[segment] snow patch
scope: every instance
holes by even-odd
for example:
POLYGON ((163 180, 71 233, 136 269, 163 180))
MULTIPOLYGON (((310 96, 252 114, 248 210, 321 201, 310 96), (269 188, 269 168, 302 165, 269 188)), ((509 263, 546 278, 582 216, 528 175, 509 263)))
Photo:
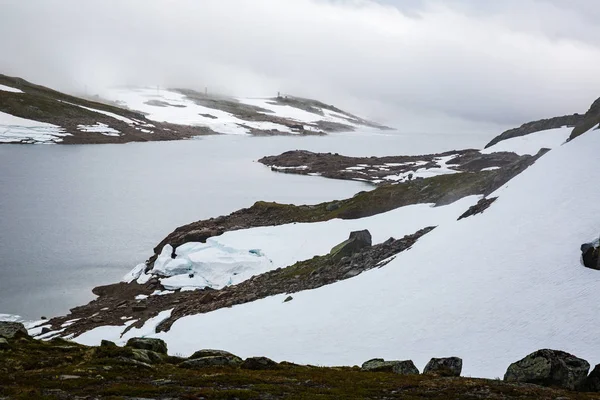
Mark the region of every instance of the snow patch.
POLYGON ((54 143, 61 142, 65 136, 71 136, 64 129, 58 126, 33 120, 26 119, 18 117, 0 111, 0 143, 54 143))
POLYGON ((120 132, 112 128, 105 124, 97 122, 95 125, 78 125, 78 129, 83 132, 99 133, 108 136, 120 136, 120 132))
POLYGON ((14 88, 4 85, 0 84, 0 91, 10 92, 15 93, 24 93, 22 90, 14 88))

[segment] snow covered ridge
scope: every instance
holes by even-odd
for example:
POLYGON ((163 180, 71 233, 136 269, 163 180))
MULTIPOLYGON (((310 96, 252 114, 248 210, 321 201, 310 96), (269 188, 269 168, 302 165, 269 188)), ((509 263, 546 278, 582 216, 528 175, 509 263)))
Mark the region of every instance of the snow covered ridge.
POLYGON ((70 144, 117 143, 137 141, 168 140, 185 139, 215 133, 208 128, 187 125, 181 126, 149 121, 143 114, 117 107, 112 104, 100 103, 100 99, 79 98, 36 85, 30 83, 21 79, 8 77, 0 74, 0 143, 13 143, 26 144, 41 143, 50 144, 55 143, 70 144))
POLYGON ((185 89, 129 88, 109 89, 103 94, 106 98, 124 107, 144 113, 151 120, 181 125, 205 126, 217 133, 230 134, 253 134, 257 135, 322 134, 335 131, 350 131, 359 128, 388 129, 382 126, 344 112, 334 107, 312 100, 286 96, 262 99, 254 98, 235 98, 205 94, 185 89))

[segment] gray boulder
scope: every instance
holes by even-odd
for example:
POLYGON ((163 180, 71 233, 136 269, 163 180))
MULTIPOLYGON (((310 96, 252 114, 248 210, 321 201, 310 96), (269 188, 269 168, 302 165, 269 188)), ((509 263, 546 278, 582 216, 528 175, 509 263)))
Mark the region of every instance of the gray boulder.
POLYGON ((188 358, 191 359, 196 359, 208 357, 219 356, 235 358, 240 358, 229 352, 221 350, 207 349, 201 349, 203 350, 196 351, 193 355, 188 358))
POLYGON ((132 338, 127 341, 126 347, 130 347, 135 349, 139 349, 152 351, 156 353, 163 354, 167 355, 167 346, 165 342, 161 339, 147 338, 132 338))
POLYGON ((460 376, 462 369, 462 359, 458 357, 450 357, 448 358, 432 358, 425 367, 423 373, 426 374, 431 374, 443 376, 452 376, 456 377, 460 376))
POLYGON ((143 363, 150 364, 159 363, 163 361, 164 355, 153 351, 142 349, 137 349, 133 348, 132 351, 132 359, 139 361, 143 363))
POLYGON ((587 376, 590 366, 588 362, 573 355, 562 351, 546 349, 542 349, 537 351, 514 363, 509 366, 504 377, 504 381, 511 382, 530 383, 545 386, 554 386, 572 390, 576 389, 583 383, 587 376))
POLYGON ((229 356, 208 356, 205 357, 187 360, 178 365, 182 368, 197 369, 211 367, 234 366, 238 366, 243 362, 240 358, 236 356, 231 357, 229 356))
POLYGON ((372 244, 372 240, 370 232, 367 229, 362 231, 355 231, 350 233, 349 239, 339 244, 333 248, 330 252, 330 256, 335 260, 340 260, 358 252, 362 249, 366 247, 370 247, 372 244))
POLYGON ((419 371, 411 360, 399 361, 386 361, 381 358, 369 360, 362 364, 361 370, 371 372, 391 372, 402 375, 406 375, 419 374, 419 371))
POLYGON ((29 337, 28 333, 23 324, 16 322, 0 321, 0 338, 11 339, 21 336, 24 337, 29 337))
POLYGON ((243 361, 241 365, 241 369, 256 370, 269 370, 276 369, 280 366, 276 362, 266 357, 250 357, 243 361))

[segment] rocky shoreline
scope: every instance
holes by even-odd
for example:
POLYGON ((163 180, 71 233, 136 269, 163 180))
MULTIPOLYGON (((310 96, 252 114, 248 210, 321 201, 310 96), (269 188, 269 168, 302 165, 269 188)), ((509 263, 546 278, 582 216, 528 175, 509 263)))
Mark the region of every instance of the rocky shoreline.
POLYGON ((221 399, 225 398, 288 399, 322 398, 327 399, 393 399, 397 398, 428 399, 599 399, 600 366, 596 366, 589 376, 590 363, 562 351, 545 349, 537 351, 510 365, 503 380, 496 380, 461 377, 463 361, 460 357, 432 358, 421 373, 411 360, 385 360, 377 358, 366 361, 361 366, 318 367, 275 361, 263 356, 256 356, 243 359, 227 351, 208 349, 198 350, 187 358, 169 355, 166 343, 159 339, 131 338, 123 348, 105 340, 99 347, 88 347, 60 339, 45 341, 33 340, 21 324, 12 322, 0 322, 0 395, 2 399, 41 398, 80 399, 106 399, 110 398, 133 399, 221 399))

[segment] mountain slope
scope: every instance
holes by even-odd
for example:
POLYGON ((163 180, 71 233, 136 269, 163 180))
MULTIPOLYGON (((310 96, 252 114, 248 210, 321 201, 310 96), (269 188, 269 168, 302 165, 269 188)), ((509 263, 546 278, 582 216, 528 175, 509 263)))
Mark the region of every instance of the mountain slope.
POLYGON ((317 101, 288 96, 271 99, 240 99, 203 94, 186 89, 162 90, 143 88, 124 88, 108 90, 105 99, 96 97, 92 100, 69 95, 16 78, 0 75, 0 143, 51 143, 74 144, 103 143, 123 143, 135 141, 152 141, 185 139, 207 134, 300 135, 322 135, 328 132, 349 131, 360 128, 379 129, 388 129, 317 101))
MULTIPOLYGON (((600 318, 592 305, 600 286, 600 274, 580 265, 580 245, 597 237, 600 224, 600 188, 594 184, 600 177, 595 165, 600 147, 600 135, 591 132, 551 151, 490 196, 499 197, 484 213, 457 221, 455 217, 438 221, 435 229, 418 240, 410 250, 400 253, 386 265, 321 288, 294 293, 292 301, 283 302, 287 295, 283 294, 202 314, 181 317, 165 332, 156 332, 157 326, 172 315, 173 309, 166 309, 141 325, 132 328, 120 339, 124 327, 104 325, 73 339, 89 345, 105 338, 121 341, 134 336, 158 337, 167 341, 171 350, 185 355, 199 346, 229 349, 243 356, 262 354, 275 359, 330 365, 359 363, 375 355, 386 358, 413 359, 420 368, 431 357, 457 355, 463 357, 465 374, 487 377, 501 376, 509 363, 539 348, 560 348, 596 362, 600 361, 600 346, 596 344, 595 330, 600 318)), ((284 244, 281 250, 294 251, 284 243, 301 244, 301 238, 312 237, 296 225, 290 225, 285 236, 268 227, 266 236, 251 236, 256 243, 246 243, 267 253, 274 237, 280 237, 284 244)), ((391 219, 391 213, 381 214, 373 231, 388 230, 377 241, 406 227, 405 217, 391 219)), ((359 218, 352 229, 362 226, 359 218)), ((327 237, 327 230, 319 232, 327 237)))

